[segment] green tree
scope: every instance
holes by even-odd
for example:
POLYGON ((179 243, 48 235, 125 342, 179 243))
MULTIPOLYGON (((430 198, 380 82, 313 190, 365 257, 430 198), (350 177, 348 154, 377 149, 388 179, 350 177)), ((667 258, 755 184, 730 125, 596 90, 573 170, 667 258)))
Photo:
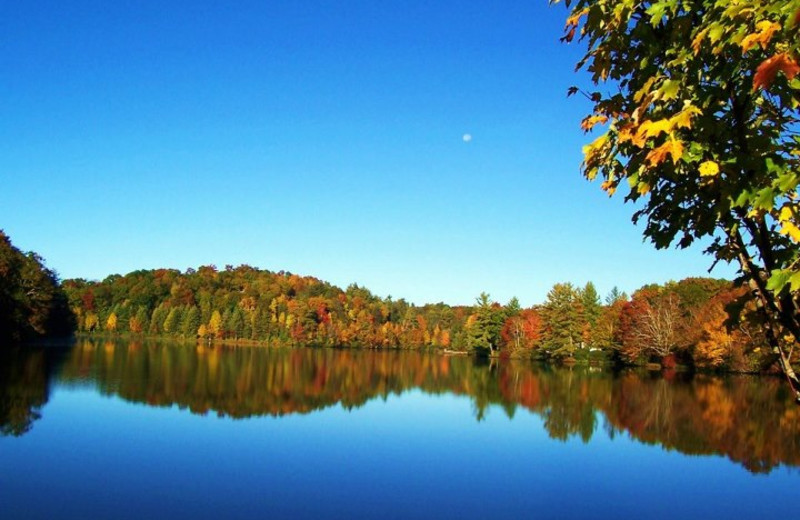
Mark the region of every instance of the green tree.
POLYGON ((605 302, 607 306, 611 306, 618 302, 623 302, 628 300, 628 295, 624 292, 620 291, 618 287, 614 286, 605 298, 605 302))
POLYGON ((600 298, 593 283, 590 280, 579 293, 581 303, 584 313, 584 317, 590 326, 593 326, 600 314, 601 308, 600 298))
POLYGON ((184 338, 195 339, 201 323, 200 318, 200 311, 198 307, 192 304, 183 314, 181 325, 181 333, 184 338))
POLYGON ((181 308, 174 305, 169 311, 164 321, 162 329, 164 333, 170 334, 174 335, 180 332, 181 314, 181 308))
POLYGON ((163 325, 169 313, 168 309, 164 303, 160 303, 153 311, 150 320, 149 333, 155 335, 159 334, 163 332, 163 325))
POLYGON ((800 0, 741 0, 734 3, 714 0, 578 0, 572 3, 564 39, 571 42, 577 34, 589 49, 579 64, 590 73, 593 84, 604 87, 584 94, 593 103, 593 111, 581 123, 585 132, 602 125, 603 133, 584 149, 583 173, 588 179, 603 178, 602 188, 611 195, 621 186, 629 186, 625 200, 637 203, 633 221, 645 220, 644 234, 659 248, 689 246, 699 239, 708 244, 705 251, 717 261, 737 263, 741 277, 754 295, 765 323, 767 337, 782 368, 798 391, 800 382, 792 369, 789 348, 800 341, 800 204, 797 193, 800 182, 800 137, 796 131, 800 122, 800 39, 796 37, 800 18, 800 0))
POLYGON ((498 349, 501 341, 501 332, 505 319, 505 314, 503 308, 499 305, 491 300, 487 293, 482 293, 476 300, 477 305, 475 310, 474 321, 469 329, 469 344, 472 348, 482 350, 487 350, 491 353, 498 349))
POLYGON ((237 339, 244 337, 245 322, 245 318, 242 310, 238 307, 236 307, 233 312, 229 315, 227 323, 228 323, 227 328, 233 335, 237 339))
POLYGON ((38 336, 53 335, 67 335, 75 329, 75 318, 70 310, 67 297, 59 285, 57 275, 45 266, 43 260, 35 253, 24 254, 12 244, 8 236, 0 229, 0 340, 22 340, 38 336))
POLYGON ((541 316, 543 328, 543 344, 546 350, 554 357, 567 357, 573 355, 576 349, 580 347, 583 339, 583 312, 579 293, 571 283, 559 283, 554 285, 547 295, 547 299, 541 310, 541 316))

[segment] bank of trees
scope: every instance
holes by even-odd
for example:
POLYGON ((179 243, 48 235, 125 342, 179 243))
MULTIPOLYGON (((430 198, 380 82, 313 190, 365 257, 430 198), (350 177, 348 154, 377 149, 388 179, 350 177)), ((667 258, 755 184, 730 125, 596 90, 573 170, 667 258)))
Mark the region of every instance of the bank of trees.
POLYGON ((82 333, 119 334, 274 345, 423 349, 430 348, 451 351, 470 351, 491 356, 537 358, 556 360, 593 359, 635 363, 685 364, 717 369, 757 371, 769 365, 767 340, 751 297, 728 281, 699 278, 642 287, 630 297, 614 289, 602 299, 591 282, 580 288, 570 283, 555 284, 542 304, 523 309, 515 297, 505 305, 494 301, 483 292, 471 307, 440 304, 417 306, 400 299, 377 297, 365 288, 353 285, 344 290, 312 277, 262 270, 245 265, 218 270, 212 265, 184 271, 161 269, 111 276, 102 281, 66 280, 63 285, 82 333))
POLYGON ((32 252, 24 253, 14 246, 8 236, 0 229, 0 342, 13 342, 47 336, 71 334, 74 324, 66 297, 59 284, 56 274, 45 266, 41 257, 32 252))

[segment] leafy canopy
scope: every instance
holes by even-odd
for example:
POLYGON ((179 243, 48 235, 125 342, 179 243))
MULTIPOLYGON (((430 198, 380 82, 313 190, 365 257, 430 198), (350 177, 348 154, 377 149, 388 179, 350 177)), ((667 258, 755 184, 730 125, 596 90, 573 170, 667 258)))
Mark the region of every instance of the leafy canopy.
POLYGON ((603 178, 602 188, 611 195, 622 186, 628 188, 625 200, 642 202, 633 219, 646 219, 645 233, 660 249, 675 243, 684 248, 703 236, 713 238, 708 251, 721 260, 737 260, 742 248, 762 260, 772 276, 771 289, 780 290, 788 282, 793 290, 800 289, 797 243, 800 239, 800 208, 798 202, 800 143, 798 136, 798 103, 800 87, 797 32, 800 19, 800 1, 710 0, 580 0, 575 2, 566 26, 565 42, 578 38, 586 42, 589 50, 578 66, 587 68, 595 85, 613 84, 613 91, 583 92, 593 103, 594 111, 581 122, 585 132, 602 125, 603 133, 584 148, 583 174, 590 179, 603 178))
MULTIPOLYGON (((798 194, 800 179, 800 37, 800 0, 567 0, 570 11, 563 41, 583 41, 588 51, 577 67, 586 68, 597 91, 581 91, 592 103, 594 109, 580 124, 586 133, 600 128, 601 135, 584 147, 583 174, 589 179, 602 178, 602 188, 610 195, 627 187, 625 200, 637 203, 633 221, 645 220, 644 234, 660 249, 675 244, 683 248, 702 238, 710 244, 706 250, 717 261, 738 262, 741 276, 756 297, 768 330, 767 334, 788 375, 800 383, 791 371, 785 345, 800 340, 800 209, 798 194)), ((581 90, 572 86, 570 95, 581 90)))

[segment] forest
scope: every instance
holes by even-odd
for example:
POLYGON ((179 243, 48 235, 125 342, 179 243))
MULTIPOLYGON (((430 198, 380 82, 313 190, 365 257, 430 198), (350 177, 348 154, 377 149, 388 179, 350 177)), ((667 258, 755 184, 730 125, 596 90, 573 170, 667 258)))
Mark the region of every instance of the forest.
POLYGON ((23 341, 45 336, 64 336, 72 333, 76 326, 74 316, 67 302, 67 297, 59 283, 57 275, 45 266, 40 256, 32 252, 24 253, 14 246, 8 236, 0 229, 0 342, 6 343, 23 341))
POLYGON ((629 296, 615 289, 602 298, 591 281, 580 287, 567 282, 555 284, 542 304, 523 309, 516 298, 502 305, 483 292, 471 306, 452 306, 442 303, 417 306, 402 299, 382 298, 355 284, 343 289, 313 277, 259 269, 246 265, 217 269, 213 264, 182 272, 174 269, 139 270, 125 275, 111 275, 101 281, 70 279, 60 282, 35 253, 22 254, 3 233, 1 262, 3 319, 9 322, 2 328, 9 338, 18 340, 48 335, 110 335, 169 338, 183 341, 255 346, 299 346, 357 348, 436 349, 452 353, 472 353, 505 358, 533 358, 568 363, 585 361, 630 364, 653 364, 669 368, 677 365, 736 372, 752 372, 772 370, 775 363, 748 292, 729 281, 698 278, 644 286, 629 296))

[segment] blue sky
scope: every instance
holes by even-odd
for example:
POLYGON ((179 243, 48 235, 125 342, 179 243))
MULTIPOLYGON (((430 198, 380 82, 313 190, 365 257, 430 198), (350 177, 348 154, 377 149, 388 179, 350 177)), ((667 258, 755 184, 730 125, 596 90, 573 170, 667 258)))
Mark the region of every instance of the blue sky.
MULTIPOLYGON (((603 294, 616 285, 629 292, 646 283, 704 275, 711 262, 698 249, 655 251, 630 222, 631 207, 607 196, 580 176, 581 146, 589 140, 578 127, 588 103, 565 95, 569 85, 586 83, 585 76, 572 72, 582 49, 558 42, 566 12, 563 6, 548 7, 546 1, 341 1, 285 2, 6 2, 0 11, 0 225, 20 249, 38 251, 61 276, 94 279, 143 268, 241 264, 316 276, 343 287, 354 281, 378 294, 416 302, 471 303, 482 290, 503 303, 515 294, 525 306, 542 301, 554 282, 595 283, 603 294)), ((724 266, 712 274, 730 278, 734 270, 724 266)))

